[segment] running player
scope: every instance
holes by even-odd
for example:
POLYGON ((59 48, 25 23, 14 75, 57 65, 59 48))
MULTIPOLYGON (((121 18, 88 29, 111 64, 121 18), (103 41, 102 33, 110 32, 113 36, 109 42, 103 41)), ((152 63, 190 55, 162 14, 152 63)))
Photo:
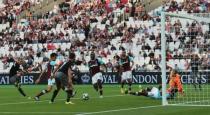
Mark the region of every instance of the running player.
MULTIPOLYGON (((13 82, 15 86, 18 90, 22 96, 27 97, 27 95, 26 95, 21 87, 21 77, 23 74, 28 72, 27 68, 23 67, 24 66, 21 66, 25 64, 23 59, 19 58, 18 57, 15 61, 15 62, 11 68, 9 73, 10 79, 10 81, 12 84, 13 82)), ((28 97, 29 99, 31 98, 29 97, 28 97)))
POLYGON ((120 70, 122 72, 121 79, 121 93, 124 93, 124 84, 126 83, 126 79, 127 80, 129 88, 129 91, 131 91, 132 79, 132 72, 131 70, 134 64, 133 59, 133 58, 126 55, 126 51, 123 51, 120 58, 120 67, 121 65, 120 70), (130 64, 131 62, 132 64, 132 65, 130 64))
POLYGON ((43 77, 43 74, 46 73, 47 75, 46 77, 48 78, 48 82, 47 89, 42 90, 39 94, 36 95, 34 99, 37 101, 39 101, 40 96, 41 96, 47 93, 51 92, 52 89, 54 84, 55 84, 55 80, 54 75, 59 66, 60 65, 56 65, 56 61, 55 63, 57 55, 56 53, 52 53, 50 56, 50 59, 48 63, 47 62, 39 77, 36 81, 36 83, 37 85, 40 81, 41 77, 43 77), (57 66, 57 68, 54 67, 57 66))
POLYGON ((55 98, 56 98, 57 95, 61 88, 67 93, 67 96, 65 104, 75 104, 70 101, 71 96, 72 98, 73 96, 73 84, 72 80, 73 76, 72 74, 73 74, 72 66, 76 65, 75 64, 75 55, 74 53, 70 53, 69 56, 69 60, 61 65, 57 72, 56 71, 55 78, 56 84, 56 88, 53 93, 50 103, 53 103, 55 98))
POLYGON ((95 54, 93 53, 95 52, 91 52, 90 57, 91 60, 88 62, 89 70, 92 77, 92 82, 94 89, 98 92, 99 90, 100 98, 103 98, 103 88, 102 84, 103 82, 103 78, 102 73, 100 69, 100 66, 104 66, 106 69, 106 66, 104 62, 100 59, 96 58, 95 54))

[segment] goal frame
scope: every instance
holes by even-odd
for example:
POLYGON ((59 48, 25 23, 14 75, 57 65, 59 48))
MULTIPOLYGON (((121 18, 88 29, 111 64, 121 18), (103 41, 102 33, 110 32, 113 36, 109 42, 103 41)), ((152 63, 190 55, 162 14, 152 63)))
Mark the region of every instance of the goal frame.
MULTIPOLYGON (((186 13, 187 14, 182 14, 166 12, 162 11, 161 14, 161 69, 162 85, 162 104, 163 106, 170 105, 181 106, 185 106, 185 105, 175 104, 169 104, 166 97, 167 84, 166 75, 167 70, 166 69, 166 38, 165 33, 166 35, 165 28, 166 30, 165 24, 167 15, 168 16, 182 18, 193 20, 200 22, 204 22, 209 24, 210 27, 210 18, 194 16, 186 13)), ((210 105, 195 105, 191 104, 193 105, 187 105, 188 106, 210 106, 210 105)))

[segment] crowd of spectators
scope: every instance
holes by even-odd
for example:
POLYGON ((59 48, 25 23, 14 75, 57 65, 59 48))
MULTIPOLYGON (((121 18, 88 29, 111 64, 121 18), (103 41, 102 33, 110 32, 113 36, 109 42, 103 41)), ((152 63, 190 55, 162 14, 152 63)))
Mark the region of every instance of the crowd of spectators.
MULTIPOLYGON (((175 12, 198 13, 206 13, 210 11, 209 1, 205 0, 186 0, 182 1, 172 0, 166 0, 158 10, 154 10, 152 14, 145 11, 143 2, 131 0, 129 4, 124 4, 118 1, 113 2, 108 5, 104 2, 93 0, 86 0, 76 3, 70 0, 70 1, 60 4, 58 12, 49 12, 36 19, 31 18, 23 19, 19 22, 14 22, 9 29, 0 32, 0 43, 1 49, 9 51, 1 53, 0 58, 4 64, 5 68, 9 67, 9 63, 14 62, 14 56, 20 56, 24 57, 29 65, 36 65, 39 61, 47 58, 50 52, 56 52, 59 54, 59 58, 65 60, 69 51, 74 51, 77 55, 77 59, 87 63, 90 51, 94 51, 98 57, 103 59, 106 63, 110 72, 117 71, 117 67, 121 50, 126 50, 129 56, 133 57, 135 64, 134 71, 160 71, 161 54, 160 52, 161 46, 160 42, 161 38, 160 29, 160 11, 175 12)), ((210 35, 209 28, 204 23, 167 17, 166 23, 167 53, 168 66, 173 66, 181 70, 186 70, 190 60, 191 54, 196 52, 200 54, 200 59, 204 62, 201 67, 204 69, 209 69, 210 65, 210 35)), ((81 65, 84 67, 79 67, 85 70, 86 65, 81 65)))
POLYGON ((5 24, 3 23, 9 22, 10 24, 10 28, 15 20, 16 21, 18 15, 19 17, 20 13, 26 10, 29 10, 31 6, 33 6, 41 3, 44 0, 3 0, 2 4, 0 6, 0 24, 5 24))

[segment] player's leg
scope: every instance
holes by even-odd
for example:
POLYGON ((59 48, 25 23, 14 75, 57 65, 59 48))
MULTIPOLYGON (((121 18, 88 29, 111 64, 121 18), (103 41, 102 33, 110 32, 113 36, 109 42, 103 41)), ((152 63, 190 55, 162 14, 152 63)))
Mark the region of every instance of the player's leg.
POLYGON ((103 77, 102 73, 97 73, 95 77, 96 77, 97 82, 97 86, 99 90, 100 99, 101 98, 103 98, 103 85, 102 87, 103 81, 103 77))
POLYGON ((130 71, 127 72, 127 76, 128 80, 127 78, 128 84, 128 88, 129 92, 131 92, 132 80, 132 72, 130 71))
POLYGON ((124 94, 124 86, 126 82, 126 77, 127 79, 125 72, 123 72, 121 76, 121 93, 124 94))
POLYGON ((141 92, 131 92, 133 91, 129 92, 128 91, 127 89, 125 92, 125 94, 128 94, 136 96, 148 96, 148 92, 147 91, 143 89, 141 92))
POLYGON ((196 72, 193 70, 192 69, 191 76, 191 77, 193 81, 193 85, 195 89, 196 90, 197 90, 196 81, 196 72))
POLYGON ((98 79, 97 85, 98 83, 99 92, 101 99, 103 96, 103 91, 102 80, 98 79))
POLYGON ((94 85, 93 83, 93 87, 98 93, 98 84, 96 82, 94 85))
POLYGON ((70 86, 65 87, 65 90, 67 94, 66 103, 67 104, 75 104, 71 102, 70 99, 73 95, 73 88, 71 86, 73 85, 69 84, 68 85, 70 86))
POLYGON ((35 100, 38 101, 41 96, 47 93, 51 92, 53 86, 52 85, 48 85, 47 88, 47 89, 42 90, 40 93, 35 96, 35 100))
POLYGON ((67 95, 65 104, 75 104, 71 102, 70 99, 72 96, 73 98, 73 84, 69 82, 68 77, 67 79, 68 75, 67 77, 64 73, 61 78, 61 83, 64 88, 64 92, 65 91, 67 95))
POLYGON ((94 75, 93 77, 92 75, 92 81, 93 87, 98 93, 98 87, 96 75, 94 75))
POLYGON ((55 84, 55 79, 48 79, 48 84, 47 89, 42 90, 40 93, 35 96, 35 100, 38 101, 40 97, 41 96, 47 93, 51 92, 51 91, 53 87, 54 82, 55 84))
POLYGON ((178 89, 176 88, 172 88, 174 89, 170 89, 172 90, 168 93, 171 94, 167 96, 167 99, 174 99, 176 95, 176 94, 178 91, 178 89))
POLYGON ((131 91, 132 83, 132 79, 128 79, 128 89, 130 93, 131 91))
POLYGON ((202 82, 201 84, 202 80, 202 79, 200 74, 197 70, 196 75, 198 79, 198 85, 201 92, 202 89, 202 85, 201 87, 202 82))
POLYGON ((21 89, 21 85, 20 81, 21 83, 20 79, 21 81, 20 76, 16 76, 18 75, 14 76, 13 76, 11 80, 12 84, 13 82, 16 88, 17 88, 19 92, 22 96, 26 97, 26 95, 22 88, 21 89))
POLYGON ((53 103, 55 98, 56 98, 57 95, 61 88, 61 80, 59 76, 59 74, 56 74, 55 80, 56 88, 53 92, 52 98, 51 99, 51 103, 53 103))

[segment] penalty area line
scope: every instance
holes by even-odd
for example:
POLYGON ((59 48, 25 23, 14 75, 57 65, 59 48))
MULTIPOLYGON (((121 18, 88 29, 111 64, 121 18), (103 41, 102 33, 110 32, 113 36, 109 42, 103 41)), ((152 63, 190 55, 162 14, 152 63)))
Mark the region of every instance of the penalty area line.
POLYGON ((113 112, 126 111, 134 110, 143 109, 155 108, 160 107, 164 107, 161 105, 158 105, 154 106, 150 106, 136 107, 132 108, 120 109, 111 110, 103 111, 94 112, 80 113, 75 115, 89 115, 96 114, 109 113, 113 112))

